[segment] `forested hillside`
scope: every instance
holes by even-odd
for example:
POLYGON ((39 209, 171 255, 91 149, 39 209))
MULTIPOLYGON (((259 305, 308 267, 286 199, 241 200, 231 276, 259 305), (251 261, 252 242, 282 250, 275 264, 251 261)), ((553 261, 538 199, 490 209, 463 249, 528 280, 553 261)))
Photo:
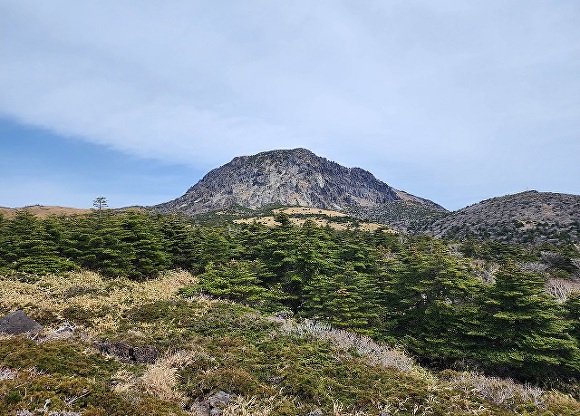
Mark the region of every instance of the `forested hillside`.
POLYGON ((137 281, 150 279, 167 270, 178 269, 190 271, 199 278, 199 284, 180 289, 184 297, 201 294, 242 303, 267 313, 281 313, 326 322, 337 328, 349 329, 392 345, 402 345, 422 363, 439 368, 463 366, 478 368, 488 373, 541 384, 565 382, 580 376, 579 326, 580 301, 573 290, 558 292, 558 298, 546 293, 546 283, 555 279, 562 282, 578 276, 578 251, 573 247, 542 247, 534 249, 514 245, 472 242, 449 244, 427 236, 413 237, 383 232, 338 231, 306 221, 302 226, 293 226, 285 213, 277 215, 278 225, 270 228, 257 224, 228 224, 221 226, 194 226, 189 218, 146 214, 137 212, 114 213, 104 210, 83 216, 38 218, 24 211, 12 218, 1 220, 0 265, 3 274, 26 280, 42 274, 61 274, 82 269, 95 271, 109 278, 125 277, 137 281))

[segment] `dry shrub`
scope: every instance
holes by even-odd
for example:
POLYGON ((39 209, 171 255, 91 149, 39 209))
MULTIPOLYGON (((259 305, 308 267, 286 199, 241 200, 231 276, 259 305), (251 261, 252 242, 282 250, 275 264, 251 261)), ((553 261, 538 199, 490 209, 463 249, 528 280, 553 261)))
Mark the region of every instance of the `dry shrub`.
POLYGON ((548 293, 556 298, 557 301, 561 302, 565 302, 571 294, 580 292, 580 281, 570 280, 566 279, 552 278, 547 281, 545 286, 548 293))
POLYGON ((545 393, 541 388, 529 385, 524 385, 517 383, 510 379, 505 379, 485 376, 469 372, 463 372, 456 375, 449 380, 452 386, 460 389, 470 394, 473 394, 493 403, 508 408, 521 404, 532 403, 537 406, 543 406, 545 393))
POLYGON ((490 284, 495 281, 495 275, 500 268, 500 266, 496 263, 478 259, 470 259, 471 270, 475 277, 479 278, 483 283, 490 284))
POLYGON ((574 409, 574 412, 569 414, 580 414, 580 408, 577 400, 570 396, 556 391, 550 391, 545 393, 544 397, 546 405, 547 405, 556 409, 574 409))
POLYGON ((372 365, 395 368, 400 371, 408 373, 412 371, 415 366, 413 359, 406 355, 404 352, 376 343, 372 338, 344 330, 333 328, 330 325, 309 320, 299 323, 289 320, 280 320, 282 324, 281 328, 283 331, 301 336, 312 336, 321 339, 328 340, 338 347, 345 350, 354 349, 357 353, 366 358, 368 362, 372 365))
POLYGON ((333 401, 333 411, 332 415, 335 416, 366 416, 370 414, 359 410, 351 412, 348 412, 344 410, 344 405, 338 401, 333 401))
POLYGON ((16 378, 18 372, 16 370, 4 367, 0 367, 0 381, 5 380, 11 380, 15 378, 16 378))
POLYGON ((124 368, 120 368, 115 375, 112 377, 114 382, 113 391, 117 393, 124 394, 130 392, 135 389, 138 382, 138 379, 133 372, 131 372, 124 368))
POLYGON ((273 405, 274 397, 264 400, 259 401, 254 397, 249 398, 239 395, 238 394, 223 410, 222 416, 267 416, 274 415, 273 411, 274 407, 273 405))
POLYGON ((541 262, 537 261, 538 262, 529 262, 519 263, 518 265, 521 269, 523 271, 531 273, 543 273, 547 271, 549 267, 546 263, 541 262))
POLYGON ((197 357, 203 353, 196 350, 180 350, 163 357, 153 364, 149 366, 141 378, 140 383, 147 393, 164 400, 175 401, 185 405, 186 399, 183 393, 177 390, 179 379, 178 371, 180 367, 184 366, 190 363, 197 357))

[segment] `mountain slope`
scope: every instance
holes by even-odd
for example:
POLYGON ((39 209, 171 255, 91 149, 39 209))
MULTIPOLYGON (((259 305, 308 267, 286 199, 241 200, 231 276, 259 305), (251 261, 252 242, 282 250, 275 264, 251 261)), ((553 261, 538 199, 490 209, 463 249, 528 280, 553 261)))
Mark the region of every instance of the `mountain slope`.
POLYGON ((569 396, 506 380, 463 371, 435 372, 420 366, 402 352, 362 336, 309 321, 302 322, 269 316, 242 305, 200 296, 186 297, 179 295, 179 290, 197 281, 193 276, 181 271, 164 274, 143 284, 119 278, 113 286, 110 279, 89 272, 73 273, 66 276, 46 275, 24 282, 13 276, 0 276, 0 315, 21 308, 45 327, 40 333, 25 335, 0 335, 0 410, 1 415, 96 415, 125 416, 129 415, 178 416, 218 414, 229 415, 338 415, 342 416, 475 414, 480 415, 518 415, 525 414, 578 415, 580 402, 569 396))
POLYGON ((434 236, 455 239, 474 238, 480 240, 489 239, 511 243, 521 243, 539 245, 545 243, 559 244, 569 242, 580 243, 580 196, 576 195, 530 191, 489 199, 448 214, 424 228, 424 231, 434 236))
POLYGON ((396 189, 377 179, 369 172, 359 168, 347 168, 321 157, 305 149, 267 151, 251 156, 237 157, 225 165, 211 171, 181 197, 169 202, 153 207, 159 212, 178 212, 191 215, 239 206, 250 209, 255 209, 269 205, 302 206, 345 211, 354 208, 372 208, 395 201, 406 201, 439 210, 444 209, 431 201, 417 197, 396 189))

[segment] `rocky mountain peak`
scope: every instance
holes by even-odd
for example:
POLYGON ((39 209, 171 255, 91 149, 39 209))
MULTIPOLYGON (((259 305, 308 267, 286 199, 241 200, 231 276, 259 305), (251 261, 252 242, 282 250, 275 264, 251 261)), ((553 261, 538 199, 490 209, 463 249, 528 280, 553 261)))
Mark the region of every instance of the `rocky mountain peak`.
POLYGON ((290 206, 305 206, 343 211, 353 207, 373 207, 395 201, 405 201, 440 208, 437 204, 398 190, 377 179, 369 172, 360 168, 348 168, 318 156, 306 149, 299 148, 288 150, 275 150, 259 153, 255 155, 235 157, 232 161, 211 171, 181 197, 169 202, 155 207, 160 212, 180 212, 189 215, 239 206, 254 209, 275 204, 290 206))

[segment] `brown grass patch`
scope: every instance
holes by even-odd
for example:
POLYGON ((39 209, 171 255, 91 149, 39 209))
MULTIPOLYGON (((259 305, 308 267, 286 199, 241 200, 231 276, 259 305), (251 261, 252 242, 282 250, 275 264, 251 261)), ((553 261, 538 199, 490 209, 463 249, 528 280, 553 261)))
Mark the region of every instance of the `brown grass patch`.
POLYGON ((80 215, 90 213, 91 209, 74 208, 70 207, 52 206, 35 205, 19 208, 12 208, 0 207, 0 212, 7 218, 11 218, 15 216, 18 211, 27 211, 36 216, 40 218, 44 218, 52 215, 61 216, 80 215))

